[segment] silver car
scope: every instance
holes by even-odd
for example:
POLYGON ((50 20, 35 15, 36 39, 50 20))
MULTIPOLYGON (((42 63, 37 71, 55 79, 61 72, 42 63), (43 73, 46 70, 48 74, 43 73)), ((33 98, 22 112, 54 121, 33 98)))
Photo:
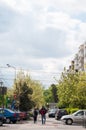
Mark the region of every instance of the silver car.
POLYGON ((72 125, 72 123, 80 123, 81 124, 86 123, 86 110, 79 110, 74 113, 69 115, 62 116, 61 121, 62 121, 66 124, 68 125, 72 125))

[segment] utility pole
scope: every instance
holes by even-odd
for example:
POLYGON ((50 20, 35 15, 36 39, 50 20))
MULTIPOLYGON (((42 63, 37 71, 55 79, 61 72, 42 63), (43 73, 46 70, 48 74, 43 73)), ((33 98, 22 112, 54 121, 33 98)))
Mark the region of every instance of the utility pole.
POLYGON ((6 65, 10 68, 13 68, 15 72, 15 83, 16 81, 16 67, 12 66, 9 64, 6 65))
POLYGON ((3 82, 1 80, 0 85, 0 93, 2 97, 2 107, 4 110, 4 91, 3 82))
MULTIPOLYGON (((10 68, 13 68, 15 72, 15 81, 16 91, 18 89, 18 95, 14 94, 14 100, 16 100, 15 95, 18 97, 18 101, 20 101, 20 96, 19 98, 20 94, 19 96, 19 90, 17 87, 16 74, 17 76, 16 71, 16 67, 12 66, 9 64, 6 65, 10 68)), ((18 108, 19 110, 19 106, 18 104, 18 108)))
POLYGON ((4 107, 3 93, 2 88, 3 82, 1 80, 0 85, 0 91, 1 89, 0 93, 2 97, 2 107, 4 107))

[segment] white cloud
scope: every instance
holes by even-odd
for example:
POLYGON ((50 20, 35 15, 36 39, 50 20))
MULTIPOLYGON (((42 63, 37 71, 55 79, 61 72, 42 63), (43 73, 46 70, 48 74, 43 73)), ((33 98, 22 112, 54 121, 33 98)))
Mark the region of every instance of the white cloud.
POLYGON ((79 45, 83 43, 86 39, 85 33, 86 31, 86 22, 85 18, 86 14, 86 1, 84 0, 59 0, 61 1, 53 0, 1 0, 0 3, 0 49, 1 47, 0 56, 0 62, 3 66, 7 64, 8 63, 15 66, 17 68, 29 69, 32 76, 40 80, 45 84, 45 82, 49 84, 53 82, 53 77, 60 76, 60 72, 62 71, 64 67, 69 65, 74 55, 78 50, 79 45))
POLYGON ((78 36, 78 40, 81 44, 82 40, 84 43, 86 40, 86 34, 85 36, 86 30, 86 21, 85 23, 81 23, 80 26, 79 30, 78 31, 77 38, 78 36))
POLYGON ((3 2, 9 6, 9 7, 17 12, 23 13, 22 14, 27 12, 28 11, 32 11, 31 5, 30 2, 29 4, 27 0, 8 0, 10 1, 4 0, 0 0, 3 2))
POLYGON ((70 16, 65 13, 61 12, 56 12, 58 13, 48 13, 47 15, 47 19, 46 17, 47 21, 47 26, 51 27, 56 28, 63 31, 70 31, 68 30, 72 29, 70 30, 75 29, 76 26, 78 26, 76 25, 80 23, 80 21, 75 19, 74 20, 69 17, 70 16))
POLYGON ((22 13, 30 11, 34 11, 35 9, 38 10, 36 9, 47 11, 51 9, 51 12, 53 8, 54 12, 56 10, 62 10, 63 12, 66 11, 64 12, 69 13, 72 14, 70 13, 76 14, 77 12, 77 14, 81 12, 86 12, 86 1, 84 0, 78 0, 80 1, 76 0, 69 0, 71 1, 67 0, 59 0, 61 1, 53 0, 54 1, 50 0, 30 0, 32 1, 28 0, 8 0, 10 1, 5 0, 1 0, 1 2, 3 2, 7 4, 7 5, 13 9, 22 13))

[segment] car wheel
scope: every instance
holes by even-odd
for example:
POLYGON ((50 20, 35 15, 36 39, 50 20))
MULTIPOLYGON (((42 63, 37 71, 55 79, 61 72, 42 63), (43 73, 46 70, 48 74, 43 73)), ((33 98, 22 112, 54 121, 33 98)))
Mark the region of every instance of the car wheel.
POLYGON ((11 121, 8 117, 6 120, 6 124, 7 122, 8 124, 12 122, 11 121))
POLYGON ((0 119, 0 126, 4 125, 3 124, 3 123, 0 119))
POLYGON ((12 121, 13 125, 14 124, 18 121, 12 121))
POLYGON ((72 125, 73 121, 72 119, 67 119, 66 122, 67 125, 72 125))

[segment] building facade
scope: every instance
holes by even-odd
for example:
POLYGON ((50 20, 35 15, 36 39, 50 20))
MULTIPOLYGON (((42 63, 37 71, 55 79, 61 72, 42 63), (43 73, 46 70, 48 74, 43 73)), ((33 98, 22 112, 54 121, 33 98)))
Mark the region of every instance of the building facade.
MULTIPOLYGON (((80 45, 79 48, 78 53, 77 51, 77 55, 76 53, 75 56, 73 60, 72 62, 71 60, 71 65, 70 65, 72 70, 77 71, 86 71, 86 41, 85 43, 80 45)), ((70 67, 69 66, 69 68, 70 68, 70 67)))

